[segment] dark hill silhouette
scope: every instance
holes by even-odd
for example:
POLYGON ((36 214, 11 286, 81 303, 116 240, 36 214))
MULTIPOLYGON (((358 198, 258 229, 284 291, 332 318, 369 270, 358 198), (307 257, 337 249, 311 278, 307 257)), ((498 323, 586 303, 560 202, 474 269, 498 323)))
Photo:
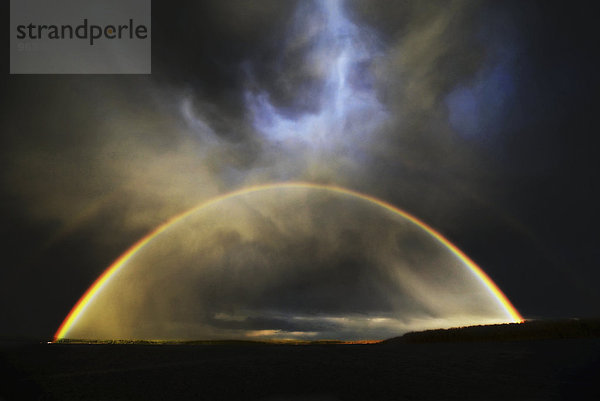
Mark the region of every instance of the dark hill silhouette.
POLYGON ((470 326, 457 328, 429 330, 418 332, 409 332, 400 337, 396 337, 382 342, 386 344, 403 343, 459 342, 499 341, 544 340, 555 339, 600 338, 600 319, 565 319, 563 320, 532 320, 521 323, 470 326))

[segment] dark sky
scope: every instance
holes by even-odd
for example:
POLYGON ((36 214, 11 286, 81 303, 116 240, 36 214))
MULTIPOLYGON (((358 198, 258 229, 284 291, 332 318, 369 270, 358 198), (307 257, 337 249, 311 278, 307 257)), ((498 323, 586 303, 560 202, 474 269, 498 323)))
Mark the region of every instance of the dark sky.
POLYGON ((597 23, 590 2, 512 1, 347 1, 344 14, 354 30, 346 33, 355 45, 347 72, 350 101, 343 104, 341 117, 331 118, 327 80, 332 50, 323 35, 309 30, 316 10, 309 2, 217 0, 202 2, 152 2, 152 76, 95 76, 9 75, 6 57, 2 90, 2 134, 0 148, 0 208, 3 255, 0 279, 3 336, 51 337, 76 300, 106 267, 135 241, 163 221, 205 199, 251 184, 295 180, 336 184, 374 195, 406 210, 436 228, 474 260, 492 277, 525 318, 598 316, 600 312, 598 231, 600 199, 597 178, 599 65, 597 23), (309 116, 317 116, 318 136, 301 128, 309 116), (294 121, 289 133, 281 128, 294 121))

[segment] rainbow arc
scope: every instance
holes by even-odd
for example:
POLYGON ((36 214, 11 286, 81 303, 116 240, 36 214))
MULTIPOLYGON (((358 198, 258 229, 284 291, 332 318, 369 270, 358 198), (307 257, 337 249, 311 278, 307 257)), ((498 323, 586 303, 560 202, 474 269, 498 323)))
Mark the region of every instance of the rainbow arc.
POLYGON ((355 197, 371 202, 401 216, 419 227, 442 244, 458 257, 489 291, 504 309, 513 322, 524 322, 523 318, 506 296, 487 274, 465 254, 440 233, 416 217, 400 209, 385 201, 372 196, 338 186, 303 182, 287 182, 248 187, 213 198, 175 216, 164 222, 134 244, 101 274, 87 290, 74 306, 62 323, 55 334, 54 341, 65 338, 70 329, 77 321, 97 294, 101 292, 114 275, 127 264, 129 259, 169 228, 202 209, 227 199, 260 191, 275 189, 295 188, 318 189, 355 197))

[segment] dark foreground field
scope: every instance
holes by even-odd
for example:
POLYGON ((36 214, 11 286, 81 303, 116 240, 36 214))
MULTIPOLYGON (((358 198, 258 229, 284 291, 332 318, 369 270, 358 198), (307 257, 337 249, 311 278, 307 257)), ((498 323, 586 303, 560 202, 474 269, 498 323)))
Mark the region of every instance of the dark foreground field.
POLYGON ((267 345, 263 344, 187 345, 27 344, 6 342, 0 345, 1 399, 70 400, 384 400, 490 400, 563 400, 600 399, 600 339, 596 338, 503 341, 411 343, 395 342, 365 345, 267 345))

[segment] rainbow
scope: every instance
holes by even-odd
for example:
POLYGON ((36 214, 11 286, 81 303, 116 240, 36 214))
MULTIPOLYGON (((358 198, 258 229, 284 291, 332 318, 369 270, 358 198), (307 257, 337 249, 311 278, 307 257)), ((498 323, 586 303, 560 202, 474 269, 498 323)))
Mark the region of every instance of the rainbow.
POLYGON ((78 301, 61 324, 54 336, 54 341, 63 339, 94 298, 117 272, 125 265, 130 258, 170 227, 198 211, 227 199, 260 191, 272 189, 300 188, 325 190, 344 195, 357 197, 376 204, 410 221, 421 228, 455 254, 487 288, 510 316, 514 322, 523 322, 524 319, 504 294, 485 272, 458 248, 438 232, 424 222, 404 211, 383 200, 352 190, 333 185, 318 184, 303 182, 286 182, 284 183, 267 184, 243 188, 211 199, 200 204, 171 218, 140 239, 116 260, 99 276, 78 301))

